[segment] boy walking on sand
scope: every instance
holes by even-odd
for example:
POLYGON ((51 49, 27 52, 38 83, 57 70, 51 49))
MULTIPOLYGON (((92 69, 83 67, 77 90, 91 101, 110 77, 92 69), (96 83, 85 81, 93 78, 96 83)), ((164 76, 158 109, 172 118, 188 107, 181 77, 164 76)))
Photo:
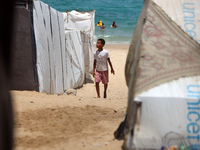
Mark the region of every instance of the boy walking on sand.
POLYGON ((96 45, 96 46, 98 49, 98 50, 94 52, 94 56, 93 73, 93 77, 95 77, 95 82, 97 94, 97 97, 100 98, 100 93, 99 82, 102 82, 104 85, 104 98, 108 97, 107 96, 107 92, 108 82, 108 62, 109 64, 111 69, 111 73, 115 74, 115 72, 112 65, 108 51, 106 51, 103 47, 105 44, 105 40, 103 39, 98 39, 96 45), (96 68, 96 72, 95 70, 96 68))

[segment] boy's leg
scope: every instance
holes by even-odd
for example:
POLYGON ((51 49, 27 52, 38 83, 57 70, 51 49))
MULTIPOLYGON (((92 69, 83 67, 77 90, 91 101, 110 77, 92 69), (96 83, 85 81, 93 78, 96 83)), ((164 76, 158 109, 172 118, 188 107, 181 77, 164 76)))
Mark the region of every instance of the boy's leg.
POLYGON ((104 84, 104 98, 108 97, 107 96, 107 92, 106 94, 107 90, 108 84, 104 84))
POLYGON ((97 94, 97 97, 100 98, 100 91, 99 86, 99 82, 95 82, 97 94))

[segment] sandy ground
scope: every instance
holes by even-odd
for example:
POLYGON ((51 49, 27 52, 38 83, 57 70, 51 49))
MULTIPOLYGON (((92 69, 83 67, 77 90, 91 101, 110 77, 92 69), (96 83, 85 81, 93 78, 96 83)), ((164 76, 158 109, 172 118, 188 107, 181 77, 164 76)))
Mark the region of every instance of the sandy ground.
MULTIPOLYGON (((33 91, 11 91, 13 102, 15 119, 15 123, 14 127, 15 131, 15 135, 14 140, 15 140, 14 149, 17 150, 80 150, 120 150, 123 143, 123 141, 115 140, 113 134, 123 119, 126 111, 128 89, 125 83, 124 68, 129 45, 106 45, 104 48, 109 51, 112 63, 116 74, 114 75, 109 74, 109 80, 107 97, 106 99, 102 98, 96 98, 96 92, 93 80, 89 81, 80 88, 76 90, 76 94, 50 95, 33 91)), ((100 84, 100 88, 101 96, 103 97, 103 84, 100 84)))

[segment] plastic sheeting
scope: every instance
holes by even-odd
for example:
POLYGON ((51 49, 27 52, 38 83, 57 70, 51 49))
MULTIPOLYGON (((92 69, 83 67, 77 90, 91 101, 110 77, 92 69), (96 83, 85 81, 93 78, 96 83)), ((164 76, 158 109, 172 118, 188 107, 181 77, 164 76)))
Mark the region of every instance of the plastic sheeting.
POLYGON ((200 17, 200 1, 196 0, 154 0, 154 2, 160 6, 167 14, 170 18, 178 24, 181 28, 198 42, 200 42, 200 21, 199 23, 200 17), (171 7, 174 6, 176 7, 171 7))
POLYGON ((56 94, 63 93, 64 89, 64 81, 63 70, 65 70, 63 67, 64 62, 62 62, 62 56, 64 56, 65 47, 64 28, 64 21, 62 13, 59 12, 40 1, 34 1, 33 4, 33 15, 34 27, 36 44, 37 62, 37 66, 39 85, 39 92, 44 92, 52 94, 56 94))
POLYGON ((179 146, 183 144, 187 147, 192 147, 194 150, 198 143, 200 138, 198 133, 199 127, 198 119, 199 115, 198 107, 189 107, 188 103, 197 103, 197 100, 188 99, 184 98, 178 98, 156 97, 158 98, 152 97, 142 97, 142 103, 141 116, 139 130, 135 130, 134 139, 127 145, 131 145, 139 149, 161 149, 161 147, 169 147, 173 145, 179 146))
POLYGON ((160 85, 140 94, 137 98, 142 102, 140 123, 139 128, 139 132, 136 125, 135 129, 134 140, 131 140, 129 144, 137 148, 148 149, 158 149, 162 147, 170 147, 171 145, 175 145, 179 146, 183 143, 185 146, 190 147, 194 149, 200 148, 200 143, 199 145, 200 137, 200 131, 199 133, 200 125, 200 76, 196 76, 192 77, 180 78, 179 79, 160 85))
POLYGON ((93 63, 94 59, 93 57, 94 51, 94 47, 92 37, 85 33, 86 32, 81 32, 81 36, 83 47, 84 56, 85 70, 86 78, 88 78, 90 72, 91 74, 93 71, 93 63))
POLYGON ((72 88, 76 88, 82 85, 84 81, 84 72, 85 68, 84 61, 84 55, 82 45, 81 35, 80 31, 76 30, 66 30, 65 33, 66 47, 65 51, 66 65, 66 73, 67 81, 65 81, 65 89, 72 88))
POLYGON ((128 82, 130 79, 129 75, 131 75, 133 70, 136 69, 137 74, 135 78, 136 79, 136 87, 135 91, 137 95, 138 94, 153 87, 172 80, 182 77, 200 75, 200 58, 200 45, 195 41, 187 34, 174 22, 154 3, 149 3, 146 9, 146 14, 143 16, 141 16, 142 26, 142 31, 135 33, 137 38, 140 33, 141 35, 141 40, 140 48, 136 49, 130 48, 129 54, 127 58, 126 69, 126 81, 128 82), (138 65, 132 69, 130 67, 133 63, 137 63, 138 61, 138 65), (131 56, 137 54, 134 59, 131 56))
MULTIPOLYGON (((124 135, 125 139, 124 144, 124 149, 160 149, 162 146, 167 147, 174 145, 180 146, 182 144, 195 150, 200 148, 200 92, 199 59, 194 58, 200 53, 199 49, 200 45, 192 39, 171 20, 152 0, 145 0, 143 9, 137 24, 129 51, 126 64, 126 80, 129 87, 129 94, 128 105, 125 119, 118 129, 118 135, 124 135), (136 118, 137 106, 135 102, 137 98, 141 101, 141 118, 136 118), (171 69, 178 66, 182 68, 173 73, 171 69), (151 76, 151 69, 156 69, 155 75, 151 76), (187 65, 191 65, 185 73, 181 71, 186 69, 187 65), (135 125, 136 119, 140 120, 139 126, 135 125), (180 50, 181 53, 174 55, 169 55, 180 50), (195 66, 197 66, 194 72, 191 69, 195 66), (162 70, 169 70, 162 74, 162 70), (187 57, 181 55, 188 53, 187 57), (180 61, 178 64, 175 62, 180 61), (143 84, 142 88, 139 87, 143 84), (188 42, 188 44, 183 45, 188 42)), ((174 5, 170 5, 170 9, 176 9, 174 5)))
POLYGON ((88 34, 92 37, 94 36, 95 28, 94 18, 95 16, 95 11, 87 12, 78 12, 73 10, 73 11, 65 13, 63 13, 64 17, 65 27, 68 28, 72 28, 80 30, 88 34))
MULTIPOLYGON (((36 48, 37 58, 36 62, 39 84, 39 92, 45 92, 51 94, 61 94, 66 90, 70 88, 76 88, 82 86, 85 76, 89 74, 89 71, 92 72, 93 56, 94 47, 93 46, 93 39, 92 39, 94 32, 94 12, 84 14, 81 23, 79 21, 77 24, 69 23, 70 27, 76 28, 80 28, 79 30, 73 29, 69 30, 65 30, 64 24, 65 25, 63 13, 61 13, 40 1, 33 1, 33 20, 36 44, 36 48), (82 22, 84 20, 87 22, 82 22)), ((73 17, 69 19, 72 21, 73 17)))
POLYGON ((81 37, 82 39, 85 64, 85 74, 86 78, 89 78, 89 73, 92 73, 93 67, 93 54, 95 50, 93 44, 93 40, 95 29, 94 16, 95 18, 95 11, 89 12, 84 12, 70 11, 72 12, 64 13, 63 12, 64 17, 65 27, 67 29, 76 29, 81 31, 81 37))

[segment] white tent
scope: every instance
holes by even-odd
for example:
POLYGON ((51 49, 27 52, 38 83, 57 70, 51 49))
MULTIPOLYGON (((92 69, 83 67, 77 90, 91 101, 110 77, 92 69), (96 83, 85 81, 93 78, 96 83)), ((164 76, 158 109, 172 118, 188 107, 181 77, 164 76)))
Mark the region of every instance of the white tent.
POLYGON ((73 11, 65 13, 63 13, 64 17, 65 27, 65 29, 76 29, 81 31, 81 34, 83 46, 84 55, 85 65, 85 73, 87 78, 90 72, 91 73, 92 73, 93 67, 93 55, 94 51, 93 40, 95 29, 94 16, 95 18, 95 12, 94 10, 90 12, 81 12, 73 11))
POLYGON ((82 31, 88 34, 92 37, 94 36, 95 28, 94 17, 95 19, 95 12, 94 10, 90 12, 79 12, 74 10, 66 13, 63 13, 64 17, 65 27, 68 28, 74 28, 82 31))
POLYGON ((63 93, 64 89, 63 88, 63 81, 64 75, 63 77, 64 64, 62 61, 62 59, 64 55, 65 48, 64 21, 62 13, 59 12, 40 1, 33 1, 33 20, 35 36, 36 44, 36 52, 37 54, 36 63, 38 75, 39 87, 39 92, 44 92, 48 93, 55 94, 63 93))
MULTIPOLYGON (((124 145, 124 149, 160 149, 162 146, 167 147, 174 145, 180 146, 182 144, 186 147, 194 149, 200 148, 199 142, 200 140, 200 62, 200 45, 195 41, 176 24, 168 15, 169 14, 165 12, 152 0, 145 0, 143 8, 135 30, 132 42, 128 53, 125 72, 126 76, 127 85, 129 88, 129 94, 127 110, 124 122, 119 127, 115 134, 116 138, 125 138, 124 145), (141 101, 141 112, 137 111, 137 101, 141 101), (136 119, 138 122, 138 118, 140 123, 136 126, 136 119), (137 114, 142 115, 139 119, 137 114)), ((171 10, 179 10, 177 5, 166 5, 173 1, 164 0, 156 2, 164 3, 163 6, 171 10)), ((185 6, 182 1, 176 1, 176 3, 182 3, 181 6, 185 6)), ((190 3, 197 3, 197 1, 193 1, 191 0, 190 3)), ((198 26, 197 21, 195 26, 198 26)))
POLYGON ((76 88, 82 85, 84 81, 84 72, 85 68, 84 61, 84 57, 82 44, 81 35, 80 31, 73 29, 75 30, 67 30, 65 31, 66 47, 65 55, 66 61, 66 77, 67 79, 65 83, 66 86, 65 89, 74 88, 76 88))
POLYGON ((192 0, 194 1, 188 0, 154 0, 154 2, 164 10, 170 18, 178 24, 181 28, 198 42, 200 42, 200 8, 200 4, 198 1, 192 0))
POLYGON ((37 71, 39 86, 39 92, 44 92, 50 94, 61 94, 66 90, 70 88, 76 88, 82 85, 84 81, 85 63, 86 61, 91 63, 91 50, 88 43, 87 50, 84 51, 83 49, 85 45, 82 41, 88 42, 88 36, 82 36, 83 33, 77 30, 65 30, 64 23, 64 17, 62 13, 50 7, 46 4, 40 1, 33 1, 33 22, 35 38, 36 48, 36 54, 37 56, 36 61, 37 71), (85 58, 87 53, 90 57, 85 58))

